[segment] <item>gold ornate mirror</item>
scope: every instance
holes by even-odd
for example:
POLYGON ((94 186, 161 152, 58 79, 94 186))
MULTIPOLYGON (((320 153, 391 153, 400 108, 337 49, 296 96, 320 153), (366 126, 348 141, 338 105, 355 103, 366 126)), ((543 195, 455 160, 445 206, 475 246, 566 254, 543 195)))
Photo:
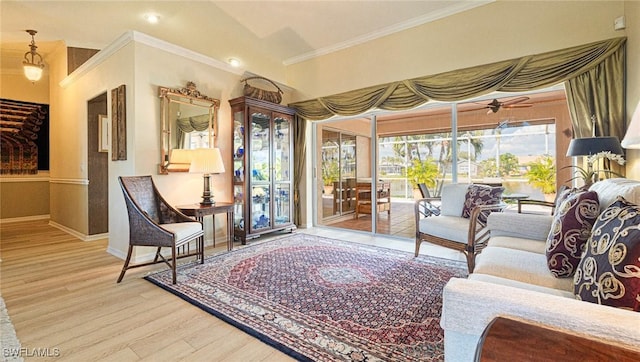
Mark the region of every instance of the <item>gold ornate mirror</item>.
POLYGON ((217 127, 217 115, 220 104, 220 100, 208 97, 200 93, 193 82, 188 82, 185 88, 175 89, 163 87, 159 87, 159 96, 161 100, 161 115, 162 139, 161 162, 159 168, 159 173, 164 174, 171 172, 188 172, 190 163, 190 151, 199 148, 213 148, 217 127))

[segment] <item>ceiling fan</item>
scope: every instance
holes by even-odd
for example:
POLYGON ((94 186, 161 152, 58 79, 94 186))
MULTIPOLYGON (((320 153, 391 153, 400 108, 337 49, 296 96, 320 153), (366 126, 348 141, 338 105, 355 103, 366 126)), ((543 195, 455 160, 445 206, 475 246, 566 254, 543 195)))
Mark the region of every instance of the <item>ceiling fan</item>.
POLYGON ((488 109, 487 114, 496 113, 502 108, 524 108, 534 106, 530 103, 521 103, 531 99, 525 96, 521 96, 503 101, 497 99, 493 99, 490 103, 484 103, 474 102, 474 103, 483 105, 483 107, 479 109, 485 108, 488 109))

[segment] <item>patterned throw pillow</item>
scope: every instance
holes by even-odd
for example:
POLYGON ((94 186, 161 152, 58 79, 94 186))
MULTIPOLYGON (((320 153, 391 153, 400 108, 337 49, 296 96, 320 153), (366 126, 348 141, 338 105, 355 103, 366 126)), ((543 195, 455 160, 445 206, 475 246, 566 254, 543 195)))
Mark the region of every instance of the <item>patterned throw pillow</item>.
POLYGON ((546 241, 546 253, 548 268, 555 277, 572 277, 581 259, 585 244, 591 234, 592 227, 598 217, 599 211, 598 194, 593 191, 578 191, 567 195, 555 212, 551 228, 546 241))
MULTIPOLYGON (((462 217, 469 218, 474 207, 484 205, 497 205, 501 203, 502 194, 504 191, 504 187, 493 187, 484 185, 470 184, 465 197, 465 202, 463 208, 462 217)), ((488 212, 486 213, 481 213, 479 217, 480 221, 486 222, 488 212)))
POLYGON ((619 196, 616 201, 602 212, 595 223, 591 236, 587 242, 585 252, 574 276, 574 293, 577 299, 636 311, 640 311, 640 206, 631 203, 619 196))
POLYGON ((563 201, 565 200, 571 195, 577 192, 579 190, 575 188, 573 188, 563 187, 562 189, 557 192, 556 198, 554 202, 554 207, 555 209, 554 214, 558 212, 557 211, 560 207, 563 201))

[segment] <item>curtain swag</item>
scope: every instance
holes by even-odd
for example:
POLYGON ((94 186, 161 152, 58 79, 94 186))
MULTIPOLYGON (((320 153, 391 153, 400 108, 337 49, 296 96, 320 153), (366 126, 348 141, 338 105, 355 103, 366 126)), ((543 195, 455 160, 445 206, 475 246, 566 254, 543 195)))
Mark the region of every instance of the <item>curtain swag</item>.
POLYGON ((459 101, 495 91, 520 92, 543 88, 573 79, 600 66, 606 59, 625 46, 626 37, 620 37, 569 48, 453 71, 374 86, 320 98, 290 104, 302 118, 314 121, 326 119, 335 115, 351 116, 363 113, 372 109, 395 110, 411 109, 430 100, 443 101, 459 101))
POLYGON ((207 130, 209 126, 209 121, 210 117, 209 114, 202 115, 177 119, 177 128, 186 133, 190 132, 195 131, 201 132, 207 130))

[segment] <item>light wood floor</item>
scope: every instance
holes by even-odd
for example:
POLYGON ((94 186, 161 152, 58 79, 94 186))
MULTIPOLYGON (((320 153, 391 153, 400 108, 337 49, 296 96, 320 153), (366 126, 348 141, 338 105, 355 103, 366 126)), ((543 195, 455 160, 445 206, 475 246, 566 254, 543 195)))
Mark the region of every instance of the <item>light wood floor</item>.
MULTIPOLYGON (((290 357, 141 278, 150 271, 167 267, 162 265, 129 270, 121 284, 115 284, 123 261, 107 253, 107 240, 84 242, 49 225, 47 220, 39 221, 0 224, 0 290, 23 348, 58 350, 62 358, 49 358, 50 360, 81 361, 111 360, 120 361, 291 361, 290 357)), ((314 228, 297 231, 413 252, 413 240, 381 237, 344 230, 314 228)), ((422 242, 421 253, 460 260, 465 260, 461 253, 422 242)), ((206 254, 226 252, 225 242, 220 242, 216 248, 207 247, 206 254)))
MULTIPOLYGON (((51 355, 56 347, 62 358, 50 358, 51 360, 80 361, 112 360, 117 361, 290 361, 289 357, 256 339, 141 278, 153 268, 167 268, 161 265, 128 271, 121 284, 115 283, 123 261, 107 253, 107 240, 85 242, 47 225, 47 220, 4 224, 0 226, 1 292, 23 348, 49 349, 51 355)), ((217 243, 217 249, 209 248, 206 253, 226 251, 225 243, 217 243)))

